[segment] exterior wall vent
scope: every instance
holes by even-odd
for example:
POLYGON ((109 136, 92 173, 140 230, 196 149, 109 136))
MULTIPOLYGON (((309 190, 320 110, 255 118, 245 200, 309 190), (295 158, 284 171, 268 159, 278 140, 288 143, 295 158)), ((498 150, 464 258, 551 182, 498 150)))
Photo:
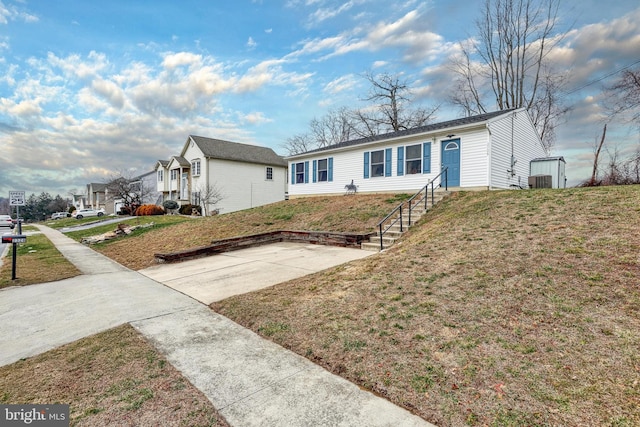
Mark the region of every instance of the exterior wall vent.
POLYGON ((552 175, 537 175, 533 176, 528 176, 528 184, 530 188, 552 188, 552 175))

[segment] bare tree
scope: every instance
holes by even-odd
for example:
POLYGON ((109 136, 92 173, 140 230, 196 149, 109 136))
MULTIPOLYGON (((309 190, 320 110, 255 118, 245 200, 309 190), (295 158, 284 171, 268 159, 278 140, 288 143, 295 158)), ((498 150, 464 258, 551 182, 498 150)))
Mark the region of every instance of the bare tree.
POLYGON ((462 108, 468 115, 484 113, 496 107, 501 110, 516 108, 527 108, 542 138, 545 149, 549 152, 554 142, 554 128, 568 109, 562 105, 557 95, 564 82, 562 74, 553 72, 547 59, 549 54, 562 38, 562 34, 555 34, 560 0, 485 0, 481 18, 476 21, 478 33, 477 39, 461 45, 461 55, 452 62, 452 69, 457 75, 452 102, 462 108))
POLYGON ((608 105, 608 109, 611 115, 628 116, 628 119, 640 125, 640 68, 635 70, 630 69, 624 70, 620 78, 612 85, 605 89, 606 99, 610 100, 608 105))
POLYGON ((409 84, 405 81, 396 76, 385 73, 378 75, 368 73, 364 76, 372 86, 369 94, 362 100, 370 104, 360 109, 351 109, 344 107, 330 111, 320 118, 315 118, 309 123, 309 132, 296 135, 288 139, 284 146, 291 155, 325 147, 353 139, 378 135, 384 133, 419 127, 431 121, 438 108, 411 107, 412 96, 409 84))
POLYGON ((288 138, 284 144, 282 144, 282 147, 287 150, 289 155, 293 155, 306 152, 312 150, 316 148, 316 143, 313 139, 310 133, 304 133, 302 134, 298 134, 288 138))
POLYGON ((604 124, 603 131, 599 143, 595 144, 594 151, 594 159, 591 178, 581 186, 598 186, 599 184, 598 177, 598 173, 600 154, 605 142, 607 126, 608 125, 604 124))
POLYGON ((400 131, 425 125, 431 120, 438 108, 427 109, 419 107, 415 108, 409 107, 412 100, 411 90, 406 80, 401 80, 399 76, 386 73, 375 75, 366 72, 365 77, 371 86, 370 92, 365 100, 371 103, 375 108, 372 114, 363 116, 363 121, 372 123, 364 123, 365 128, 380 129, 384 131, 400 131))
POLYGON ((110 175, 105 184, 105 195, 107 200, 114 201, 120 200, 124 208, 133 214, 137 208, 145 202, 146 197, 152 193, 153 188, 145 184, 143 180, 137 177, 122 173, 110 175))
POLYGON ((192 200, 193 204, 201 206, 203 211, 204 217, 213 211, 209 207, 214 207, 225 198, 221 190, 215 184, 205 183, 197 186, 194 190, 192 200))

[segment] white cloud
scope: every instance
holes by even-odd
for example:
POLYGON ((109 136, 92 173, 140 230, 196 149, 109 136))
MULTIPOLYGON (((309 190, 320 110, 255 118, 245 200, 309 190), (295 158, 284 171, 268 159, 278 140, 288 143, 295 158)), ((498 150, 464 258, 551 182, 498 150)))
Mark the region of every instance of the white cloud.
POLYGON ((354 75, 350 74, 351 75, 342 76, 330 82, 324 87, 323 92, 331 94, 337 94, 341 92, 346 91, 351 89, 357 84, 354 75))
POLYGON ((297 57, 305 55, 322 54, 318 59, 323 60, 359 51, 375 52, 385 49, 401 49, 403 53, 403 61, 410 63, 419 63, 426 60, 433 61, 441 57, 451 48, 450 44, 446 44, 442 36, 427 30, 424 18, 419 10, 415 9, 408 12, 397 20, 390 22, 381 21, 375 24, 362 23, 357 27, 338 35, 305 41, 300 49, 291 53, 289 57, 297 57))
POLYGON ((320 24, 324 21, 335 17, 349 10, 359 3, 352 0, 347 2, 343 3, 338 7, 330 7, 318 9, 310 15, 309 20, 310 25, 316 25, 320 24))
POLYGON ((252 113, 245 114, 241 116, 242 121, 253 125, 257 124, 261 124, 270 122, 274 121, 270 119, 266 117, 265 117, 264 113, 260 112, 250 112, 252 113))
POLYGON ((247 40, 246 46, 251 49, 255 48, 258 45, 252 37, 249 37, 248 42, 247 40))
POLYGON ((50 65, 61 69, 64 73, 65 77, 70 78, 77 78, 81 80, 85 80, 97 76, 103 71, 108 68, 109 64, 105 54, 91 51, 88 56, 87 60, 83 59, 79 54, 70 55, 65 58, 61 58, 50 51, 47 57, 47 60, 50 65))
POLYGON ((174 53, 166 54, 162 63, 162 66, 167 69, 174 69, 183 66, 197 66, 202 64, 202 56, 188 52, 180 52, 174 53))

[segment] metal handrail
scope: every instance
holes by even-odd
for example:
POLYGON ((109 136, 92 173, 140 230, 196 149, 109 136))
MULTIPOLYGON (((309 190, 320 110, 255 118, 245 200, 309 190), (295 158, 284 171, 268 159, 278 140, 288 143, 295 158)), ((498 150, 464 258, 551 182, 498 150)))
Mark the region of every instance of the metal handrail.
POLYGON ((383 236, 389 229, 399 221, 400 223, 400 232, 403 232, 403 214, 402 216, 403 205, 407 204, 409 213, 408 217, 408 226, 410 227, 412 223, 411 218, 411 213, 416 206, 424 200, 424 209, 427 210, 428 206, 429 187, 431 187, 431 207, 434 203, 434 194, 435 182, 440 178, 438 187, 442 187, 443 183, 444 182, 445 191, 448 191, 448 167, 445 167, 438 175, 431 180, 421 189, 409 199, 402 202, 395 208, 383 219, 377 225, 379 230, 380 242, 380 250, 383 251, 383 236), (398 217, 393 221, 383 230, 383 224, 395 215, 397 213, 399 213, 398 217), (412 206, 412 202, 424 191, 425 195, 421 198, 412 206), (444 175, 444 181, 442 178, 444 175))

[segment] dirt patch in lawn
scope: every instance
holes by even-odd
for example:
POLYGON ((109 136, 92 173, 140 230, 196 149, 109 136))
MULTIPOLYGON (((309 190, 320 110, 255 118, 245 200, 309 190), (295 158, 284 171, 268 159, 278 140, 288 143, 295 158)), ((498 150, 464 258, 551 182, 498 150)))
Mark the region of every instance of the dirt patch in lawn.
POLYGON ((585 189, 459 193, 441 203, 404 237, 403 241, 384 253, 263 290, 212 304, 213 308, 231 319, 439 425, 604 425, 627 426, 640 424, 640 186, 585 189))
POLYGON ((6 404, 24 403, 41 404, 61 403, 70 405, 71 426, 103 426, 107 425, 130 426, 187 426, 202 425, 223 427, 228 425, 205 396, 190 383, 128 324, 78 341, 32 358, 26 359, 0 368, 0 402, 6 404))

